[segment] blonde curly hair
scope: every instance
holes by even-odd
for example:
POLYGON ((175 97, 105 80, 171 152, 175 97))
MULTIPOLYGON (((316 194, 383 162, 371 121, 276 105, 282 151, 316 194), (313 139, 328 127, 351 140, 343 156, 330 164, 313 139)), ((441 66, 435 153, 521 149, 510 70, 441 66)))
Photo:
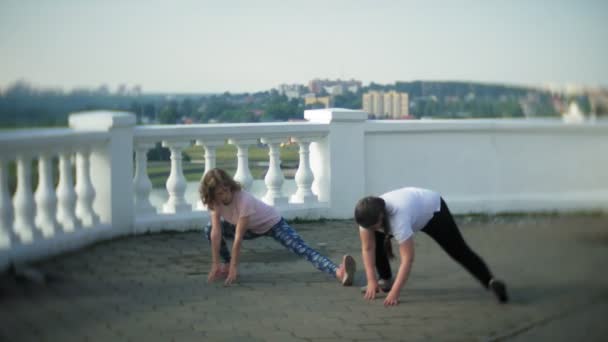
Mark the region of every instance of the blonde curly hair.
POLYGON ((202 203, 212 210, 215 202, 215 192, 217 188, 221 186, 228 187, 233 193, 241 190, 242 189, 241 185, 232 178, 224 169, 215 168, 208 171, 201 179, 199 186, 199 193, 202 203))

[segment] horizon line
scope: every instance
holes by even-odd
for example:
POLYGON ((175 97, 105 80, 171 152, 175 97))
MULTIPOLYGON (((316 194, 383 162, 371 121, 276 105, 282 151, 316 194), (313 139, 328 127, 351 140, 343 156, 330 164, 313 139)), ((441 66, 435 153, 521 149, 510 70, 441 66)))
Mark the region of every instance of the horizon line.
MULTIPOLYGON (((116 89, 123 84, 129 91, 138 86, 142 88, 141 94, 152 95, 209 95, 229 93, 232 94, 244 94, 264 92, 270 91, 276 89, 280 85, 301 85, 306 87, 309 80, 303 83, 293 82, 282 82, 273 87, 262 90, 248 91, 244 90, 238 91, 225 90, 211 91, 181 91, 159 90, 155 89, 147 90, 140 84, 117 83, 114 87, 105 82, 95 86, 80 85, 71 87, 52 85, 44 85, 20 78, 6 85, 0 85, 0 93, 7 89, 20 83, 24 83, 37 90, 56 91, 64 92, 68 93, 81 90, 86 90, 93 91, 105 86, 109 89, 116 89)), ((580 90, 608 90, 608 84, 575 82, 552 82, 532 83, 517 83, 505 81, 486 81, 466 79, 426 79, 404 80, 396 80, 391 83, 382 83, 374 81, 364 82, 353 78, 349 79, 335 78, 315 78, 311 80, 336 80, 349 81, 353 80, 362 82, 362 87, 368 87, 373 83, 377 85, 384 86, 396 85, 398 83, 432 82, 441 83, 466 83, 479 84, 489 86, 500 86, 547 90, 565 90, 568 88, 576 88, 580 90)), ((116 94, 116 92, 110 91, 110 94, 116 94)))

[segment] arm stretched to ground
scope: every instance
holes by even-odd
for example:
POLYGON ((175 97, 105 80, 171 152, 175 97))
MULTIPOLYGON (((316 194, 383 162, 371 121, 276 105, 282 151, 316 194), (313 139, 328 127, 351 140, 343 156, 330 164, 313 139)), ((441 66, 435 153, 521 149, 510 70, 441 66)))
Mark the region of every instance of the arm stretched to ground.
POLYGON ((211 269, 208 275, 208 281, 211 282, 217 279, 220 261, 220 246, 222 237, 220 217, 219 213, 216 211, 211 211, 211 230, 210 237, 211 243, 212 265, 211 269))
POLYGON ((376 292, 378 288, 378 286, 375 269, 375 239, 374 232, 369 229, 365 229, 360 227, 359 229, 362 251, 362 257, 364 265, 367 281, 367 289, 364 298, 370 300, 375 299, 376 292))
POLYGON ((244 216, 240 217, 237 223, 234 241, 232 249, 232 256, 229 269, 229 272, 225 282, 226 285, 229 285, 236 280, 237 276, 238 266, 240 258, 240 252, 243 239, 245 233, 249 222, 249 216, 244 216))
POLYGON ((410 237, 409 239, 399 244, 399 250, 401 261, 399 269, 393 285, 391 290, 387 296, 384 302, 384 306, 390 306, 397 305, 401 289, 406 283, 410 273, 414 257, 414 246, 413 237, 410 237))

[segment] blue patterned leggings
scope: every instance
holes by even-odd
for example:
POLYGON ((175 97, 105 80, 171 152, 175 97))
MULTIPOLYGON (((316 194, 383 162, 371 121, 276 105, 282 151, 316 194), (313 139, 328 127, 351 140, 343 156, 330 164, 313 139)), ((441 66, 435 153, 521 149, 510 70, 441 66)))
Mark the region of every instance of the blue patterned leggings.
MULTIPOLYGON (((329 259, 307 245, 292 227, 282 218, 282 219, 267 232, 263 234, 257 234, 247 230, 244 235, 245 240, 255 239, 264 236, 270 236, 294 253, 305 258, 315 267, 320 270, 334 276, 338 266, 329 259)), ((220 256, 226 263, 230 263, 230 254, 225 239, 234 240, 236 226, 222 220, 221 223, 222 233, 222 237, 220 249, 220 256)), ((210 222, 204 229, 204 235, 210 243, 211 226, 210 222)))

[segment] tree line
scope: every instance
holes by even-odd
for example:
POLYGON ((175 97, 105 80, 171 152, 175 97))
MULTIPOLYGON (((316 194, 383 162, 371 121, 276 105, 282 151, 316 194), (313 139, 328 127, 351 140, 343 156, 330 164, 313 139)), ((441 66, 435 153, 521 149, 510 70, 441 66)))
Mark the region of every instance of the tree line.
MULTIPOLYGON (((303 111, 320 105, 305 106, 303 97, 290 99, 274 90, 251 93, 232 94, 228 92, 221 94, 174 94, 110 93, 102 87, 96 90, 79 89, 69 92, 36 88, 21 80, 7 88, 0 95, 0 127, 67 126, 67 120, 70 113, 87 110, 111 110, 128 111, 137 115, 139 124, 154 123, 164 124, 226 122, 261 122, 303 119, 303 111)), ((555 96, 537 89, 466 82, 438 82, 416 81, 384 85, 373 83, 354 92, 349 92, 331 97, 334 107, 353 109, 362 109, 362 95, 370 90, 405 92, 409 94, 411 115, 417 118, 426 117, 457 118, 492 117, 554 116, 559 114, 554 107, 555 96)), ((584 97, 577 99, 583 112, 588 112, 588 100, 584 97)))

